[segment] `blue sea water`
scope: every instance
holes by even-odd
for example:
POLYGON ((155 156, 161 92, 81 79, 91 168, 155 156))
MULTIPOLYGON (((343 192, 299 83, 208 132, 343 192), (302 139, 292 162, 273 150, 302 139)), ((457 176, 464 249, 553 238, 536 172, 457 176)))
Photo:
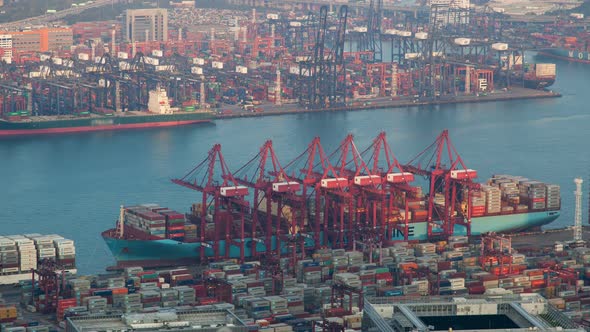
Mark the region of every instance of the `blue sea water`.
POLYGON ((224 120, 211 125, 115 132, 103 132, 5 139, 0 141, 0 234, 57 233, 76 241, 78 267, 81 273, 97 273, 115 262, 100 237, 102 231, 114 225, 120 204, 155 203, 185 212, 198 197, 197 193, 171 183, 170 178, 182 176, 196 164, 206 158, 206 154, 213 144, 220 143, 229 168, 235 170, 252 158, 266 139, 272 139, 281 163, 285 164, 301 153, 315 136, 320 136, 326 150, 333 151, 347 133, 353 133, 358 146, 365 148, 380 131, 386 131, 394 153, 401 162, 408 161, 430 144, 443 129, 448 129, 452 140, 468 167, 478 170, 481 181, 499 173, 519 175, 562 186, 562 216, 548 227, 559 227, 573 224, 573 178, 582 176, 588 182, 590 159, 586 145, 590 140, 590 122, 588 86, 589 65, 537 58, 537 62, 557 62, 558 78, 552 89, 564 94, 561 98, 532 100, 334 113, 307 114, 224 120))

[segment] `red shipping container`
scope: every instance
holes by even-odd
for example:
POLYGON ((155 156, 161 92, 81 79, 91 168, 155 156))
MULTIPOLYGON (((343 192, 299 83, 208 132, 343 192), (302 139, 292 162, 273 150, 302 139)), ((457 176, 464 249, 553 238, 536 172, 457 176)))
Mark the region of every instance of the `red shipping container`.
POLYGON ((191 287, 195 290, 195 294, 197 298, 206 297, 207 293, 207 287, 206 289, 205 285, 194 285, 191 287))
POLYGON ((482 286, 469 286, 468 289, 469 294, 476 295, 484 294, 486 289, 482 286))
POLYGON ((376 280, 380 280, 392 278, 392 276, 390 272, 383 272, 385 273, 381 273, 375 274, 375 278, 376 280))
POLYGON ((466 282, 466 286, 469 287, 475 287, 482 286, 483 288, 483 282, 479 281, 468 281, 470 282, 466 282))
POLYGON ((211 298, 200 298, 199 301, 200 305, 207 305, 214 304, 218 303, 217 299, 211 298))
POLYGON ((452 278, 466 278, 466 273, 464 272, 458 272, 456 273, 451 273, 449 277, 452 278))
POLYGON ((170 271, 170 275, 177 275, 190 274, 190 272, 186 269, 179 269, 175 270, 172 270, 170 271))
POLYGON ((478 276, 478 279, 485 282, 485 281, 489 281, 498 280, 498 276, 492 275, 480 275, 482 276, 478 276))
POLYGON ((348 268, 348 271, 352 273, 356 273, 360 271, 360 266, 352 266, 348 268))
POLYGON ((442 261, 444 262, 439 262, 437 263, 438 271, 445 270, 447 270, 451 268, 451 262, 449 261, 442 261))

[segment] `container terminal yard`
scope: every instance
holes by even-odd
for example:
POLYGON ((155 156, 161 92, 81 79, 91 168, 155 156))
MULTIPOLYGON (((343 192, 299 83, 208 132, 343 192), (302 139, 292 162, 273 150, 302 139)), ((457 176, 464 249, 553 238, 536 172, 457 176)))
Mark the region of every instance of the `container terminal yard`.
MULTIPOLYGON (((188 174, 171 180, 201 198, 183 213, 153 203, 127 202, 113 209, 114 226, 101 234, 118 264, 103 275, 77 275, 74 242, 57 234, 0 235, 0 331, 357 331, 539 330, 544 331, 583 331, 590 326, 590 250, 585 246, 589 230, 582 227, 582 179, 575 179, 576 209, 574 228, 543 232, 537 229, 560 217, 561 187, 518 175, 496 174, 483 183, 474 182, 479 172, 468 167, 454 147, 446 130, 433 143, 406 163, 397 160, 382 132, 362 151, 348 134, 338 146, 325 151, 318 137, 294 161, 280 163, 269 140, 241 167, 228 167, 218 143, 188 174)), ((40 50, 22 50, 22 36, 14 31, 0 67, 1 112, 0 135, 116 129, 196 123, 226 117, 512 99, 559 96, 548 89, 557 77, 554 63, 528 64, 524 52, 537 49, 542 41, 524 36, 531 27, 493 12, 435 3, 414 11, 373 0, 361 5, 320 5, 302 1, 285 1, 277 8, 261 6, 248 13, 225 11, 213 18, 211 12, 193 9, 152 9, 126 13, 132 27, 113 21, 80 23, 50 31, 30 27, 26 35, 40 34, 40 50), (72 47, 55 47, 50 34, 71 31, 72 47), (186 22, 200 13, 209 18, 206 31, 195 30, 186 22), (152 17, 162 25, 142 26, 139 17, 152 17)), ((232 0, 235 5, 258 5, 232 0)), ((51 21, 51 15, 36 19, 51 21)))
POLYGON ((0 134, 7 135, 64 132, 188 124, 239 114, 276 114, 315 110, 343 110, 448 103, 554 97, 560 94, 547 90, 556 80, 555 63, 529 63, 525 51, 537 49, 536 39, 524 37, 522 23, 510 21, 492 10, 434 4, 419 11, 385 6, 382 1, 373 0, 365 7, 331 6, 309 4, 286 10, 270 8, 238 12, 227 10, 194 26, 202 17, 213 16, 213 11, 189 8, 128 10, 121 21, 81 22, 68 27, 38 28, 28 26, 28 31, 6 31, 10 36, 2 56, 6 63, 0 69, 1 111, 0 134), (23 38, 39 38, 39 47, 34 46, 23 38), (155 26, 140 23, 147 18, 159 21, 155 26), (166 102, 167 107, 153 107, 166 102))
POLYGON ((73 274, 75 252, 73 242, 56 235, 5 236, 1 239, 3 263, 15 267, 0 277, 7 278, 30 269, 31 273, 15 286, 1 287, 5 306, 2 318, 5 331, 44 331, 63 328, 67 331, 95 331, 141 329, 156 331, 179 327, 184 330, 275 331, 387 331, 424 330, 430 324, 434 330, 523 329, 583 331, 590 313, 589 250, 585 245, 581 221, 582 179, 576 179, 576 222, 573 230, 525 233, 515 239, 492 231, 527 229, 545 224, 558 217, 561 203, 559 186, 510 175, 495 175, 483 184, 474 182, 478 171, 467 168, 445 130, 423 151, 406 164, 397 161, 382 132, 368 149, 358 151, 351 134, 329 155, 316 138, 298 158, 282 167, 268 140, 250 162, 231 173, 218 144, 213 147, 207 157, 188 174, 172 182, 200 192, 203 200, 185 214, 152 203, 121 207, 115 228, 102 233, 120 266, 105 275, 83 276, 73 274), (423 194, 418 182, 423 177, 430 192, 423 194), (444 317, 459 315, 449 326, 444 317), (183 256, 189 245, 192 257, 183 256), (125 260, 140 257, 146 260, 125 260))

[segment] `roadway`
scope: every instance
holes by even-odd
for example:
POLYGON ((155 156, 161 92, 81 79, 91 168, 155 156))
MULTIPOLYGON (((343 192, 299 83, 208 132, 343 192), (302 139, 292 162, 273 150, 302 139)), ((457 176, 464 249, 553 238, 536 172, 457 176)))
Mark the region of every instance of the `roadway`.
POLYGON ((44 14, 36 17, 28 18, 22 20, 4 23, 0 24, 0 30, 10 31, 11 30, 16 30, 25 26, 40 25, 46 25, 51 22, 61 20, 70 15, 74 15, 79 14, 83 11, 93 8, 97 8, 119 2, 121 0, 94 0, 94 2, 90 4, 86 4, 85 6, 73 7, 68 8, 54 13, 44 14))

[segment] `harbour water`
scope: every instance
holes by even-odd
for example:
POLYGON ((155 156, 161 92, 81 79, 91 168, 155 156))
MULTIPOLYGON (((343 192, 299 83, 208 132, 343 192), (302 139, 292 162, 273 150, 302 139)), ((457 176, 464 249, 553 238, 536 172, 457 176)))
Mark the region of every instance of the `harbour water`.
POLYGON ((400 162, 408 161, 430 144, 443 129, 449 129, 452 140, 468 167, 479 171, 481 181, 496 173, 520 175, 562 186, 562 216, 548 227, 554 228, 573 224, 573 177, 583 176, 588 183, 590 156, 586 145, 590 140, 590 123, 588 81, 590 66, 538 57, 536 62, 557 62, 558 80, 552 88, 564 95, 560 98, 414 108, 314 114, 306 114, 223 120, 210 125, 113 132, 103 132, 37 137, 23 137, 0 140, 0 234, 43 233, 57 233, 76 240, 78 268, 81 273, 100 272, 113 263, 110 253, 100 237, 100 232, 115 224, 120 205, 154 202, 184 212, 199 197, 197 193, 171 183, 169 179, 182 176, 203 158, 214 143, 221 143, 223 153, 230 168, 235 170, 252 158, 266 139, 272 139, 281 163, 286 164, 305 149, 314 136, 321 136, 323 146, 329 151, 334 150, 347 133, 352 133, 359 148, 367 146, 380 131, 386 131, 393 150, 400 162))

